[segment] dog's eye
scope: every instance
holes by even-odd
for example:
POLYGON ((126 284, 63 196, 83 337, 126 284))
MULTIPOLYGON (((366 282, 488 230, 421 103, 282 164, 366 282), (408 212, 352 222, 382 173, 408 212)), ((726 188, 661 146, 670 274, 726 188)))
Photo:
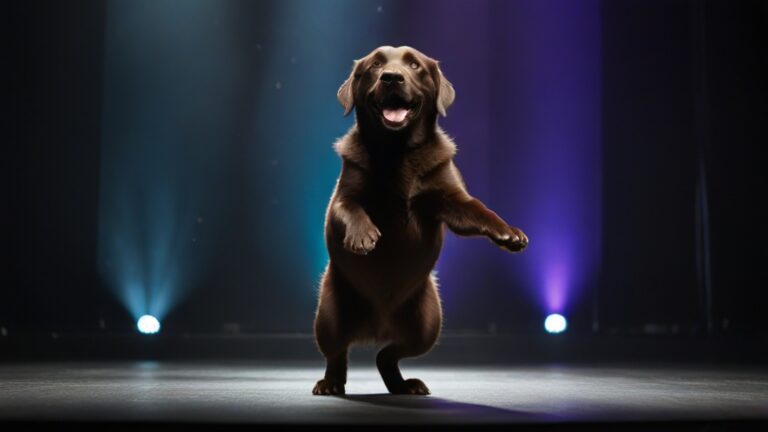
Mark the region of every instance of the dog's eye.
POLYGON ((411 68, 415 70, 418 69, 419 69, 420 65, 416 62, 411 62, 410 65, 411 68))
POLYGON ((382 63, 378 61, 374 61, 372 65, 373 67, 377 68, 382 66, 382 63))

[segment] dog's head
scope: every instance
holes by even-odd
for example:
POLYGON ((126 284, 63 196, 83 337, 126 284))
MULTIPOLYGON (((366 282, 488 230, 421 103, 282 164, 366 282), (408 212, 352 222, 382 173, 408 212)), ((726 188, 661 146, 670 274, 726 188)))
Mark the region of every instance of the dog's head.
POLYGON ((400 131, 423 121, 434 121, 438 113, 445 116, 456 95, 450 82, 443 76, 437 61, 406 45, 401 47, 381 46, 363 58, 355 61, 353 69, 349 77, 339 88, 337 96, 345 111, 345 117, 356 107, 359 117, 363 116, 372 123, 392 131, 400 131))

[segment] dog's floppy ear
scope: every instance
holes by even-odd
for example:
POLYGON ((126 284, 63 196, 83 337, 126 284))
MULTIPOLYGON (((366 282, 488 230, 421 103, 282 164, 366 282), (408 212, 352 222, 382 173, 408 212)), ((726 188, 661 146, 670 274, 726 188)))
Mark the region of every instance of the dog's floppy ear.
POLYGON ((433 60, 433 77, 437 87, 437 95, 436 99, 437 111, 441 116, 445 117, 447 116, 446 109, 455 101, 455 91, 452 85, 445 77, 439 67, 439 62, 433 60))
POLYGON ((346 117, 352 110, 354 106, 354 91, 353 87, 357 72, 358 66, 360 62, 359 60, 355 60, 350 75, 344 82, 338 90, 337 97, 344 110, 344 116, 346 117))

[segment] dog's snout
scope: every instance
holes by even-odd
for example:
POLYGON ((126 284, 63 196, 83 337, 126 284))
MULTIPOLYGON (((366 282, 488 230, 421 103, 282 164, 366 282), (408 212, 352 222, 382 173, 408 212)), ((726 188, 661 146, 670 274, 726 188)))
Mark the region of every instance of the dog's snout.
POLYGON ((400 73, 392 71, 386 71, 381 74, 380 79, 383 83, 390 84, 402 84, 404 81, 404 76, 400 73))

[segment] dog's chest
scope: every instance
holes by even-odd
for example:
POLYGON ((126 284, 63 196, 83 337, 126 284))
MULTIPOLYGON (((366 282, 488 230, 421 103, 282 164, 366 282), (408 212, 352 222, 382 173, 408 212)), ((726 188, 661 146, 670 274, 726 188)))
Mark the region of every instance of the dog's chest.
POLYGON ((418 204, 420 192, 422 188, 422 178, 419 172, 408 163, 404 162, 395 166, 380 167, 372 172, 368 184, 368 189, 365 193, 367 203, 366 207, 370 207, 369 211, 379 218, 384 218, 392 222, 408 223, 420 217, 418 204))

